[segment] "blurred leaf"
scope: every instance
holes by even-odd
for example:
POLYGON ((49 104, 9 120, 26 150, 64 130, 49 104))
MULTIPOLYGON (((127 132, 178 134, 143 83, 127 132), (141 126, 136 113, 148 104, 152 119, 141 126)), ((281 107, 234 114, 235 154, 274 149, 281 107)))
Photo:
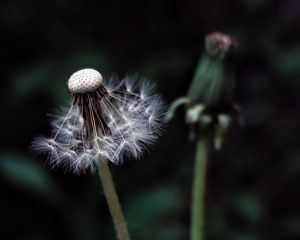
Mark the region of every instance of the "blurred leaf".
POLYGON ((258 199, 253 195, 246 193, 240 193, 231 199, 233 205, 233 209, 242 217, 247 221, 250 223, 255 224, 259 223, 263 215, 263 207, 258 199))
POLYGON ((259 10, 263 8, 267 3, 267 1, 265 0, 243 0, 242 2, 248 9, 253 10, 259 10))
MULTIPOLYGON (((227 214, 227 210, 229 209, 226 209, 220 206, 214 206, 213 208, 209 210, 209 218, 207 219, 208 235, 212 237, 212 239, 216 239, 225 240, 229 239, 234 240, 254 240, 259 239, 256 232, 251 229, 244 229, 244 231, 241 227, 238 229, 233 225, 231 221, 228 217, 227 214)), ((231 207, 232 208, 236 207, 235 206, 235 205, 231 207)))
POLYGON ((235 231, 237 232, 233 232, 228 239, 235 240, 255 240, 260 239, 257 233, 253 232, 243 232, 235 231))
POLYGON ((225 212, 224 209, 218 206, 215 206, 208 210, 209 216, 207 219, 207 223, 208 233, 211 234, 212 237, 218 238, 219 236, 226 235, 231 229, 227 221, 226 220, 225 212))
POLYGON ((11 154, 0 154, 0 171, 1 175, 5 177, 9 181, 15 184, 19 187, 28 189, 40 194, 48 197, 53 198, 57 192, 53 183, 41 166, 37 164, 30 159, 24 156, 15 154, 11 154))
POLYGON ((292 49, 289 51, 278 53, 278 56, 273 60, 276 60, 276 66, 279 71, 282 75, 282 76, 289 77, 300 77, 300 48, 295 48, 297 49, 292 49))
POLYGON ((175 188, 160 187, 155 189, 146 191, 136 196, 130 201, 125 205, 125 213, 127 220, 129 224, 129 229, 134 233, 133 235, 135 239, 156 240, 173 239, 171 240, 180 239, 183 234, 183 227, 179 225, 176 221, 176 216, 180 210, 180 198, 178 193, 175 188))
POLYGON ((58 102, 64 100, 67 96, 66 79, 60 71, 63 67, 59 63, 60 67, 56 65, 56 61, 54 59, 50 59, 46 61, 42 61, 23 71, 18 73, 14 81, 13 90, 19 100, 21 100, 28 96, 37 92, 44 92, 48 95, 50 95, 52 99, 58 102))
POLYGON ((283 231, 289 234, 296 234, 300 236, 300 216, 291 216, 287 218, 282 218, 280 226, 285 230, 283 231))
POLYGON ((76 71, 80 69, 87 68, 95 68, 105 72, 107 68, 106 58, 97 50, 92 51, 90 50, 84 54, 70 56, 69 58, 63 59, 47 58, 49 59, 40 61, 35 64, 30 68, 28 68, 20 72, 15 76, 15 80, 13 82, 13 91, 20 100, 29 95, 39 91, 45 92, 56 102, 62 102, 68 98, 69 94, 67 86, 67 81, 71 74, 76 71))

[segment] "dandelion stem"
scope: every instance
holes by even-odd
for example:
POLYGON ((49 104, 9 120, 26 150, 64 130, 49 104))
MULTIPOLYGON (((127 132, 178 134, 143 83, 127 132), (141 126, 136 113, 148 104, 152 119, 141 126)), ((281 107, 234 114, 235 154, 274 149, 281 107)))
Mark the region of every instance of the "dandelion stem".
POLYGON ((117 238, 120 240, 130 240, 130 236, 124 218, 121 207, 115 188, 109 168, 108 164, 106 159, 99 159, 99 174, 102 184, 104 192, 110 211, 115 227, 115 229, 117 233, 117 238))
POLYGON ((194 178, 192 196, 191 222, 191 230, 190 235, 191 233, 190 240, 204 240, 204 200, 205 186, 206 168, 206 164, 208 156, 208 138, 204 137, 200 140, 198 140, 197 144, 195 161, 194 170, 194 178))

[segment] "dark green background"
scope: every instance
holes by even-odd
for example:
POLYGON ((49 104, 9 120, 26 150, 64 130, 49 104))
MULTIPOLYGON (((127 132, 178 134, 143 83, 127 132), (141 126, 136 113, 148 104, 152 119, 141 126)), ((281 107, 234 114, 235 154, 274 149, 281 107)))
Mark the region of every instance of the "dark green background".
MULTIPOLYGON (((300 239, 299 199, 300 151, 299 145, 300 125, 299 101, 300 71, 300 51, 299 40, 300 4, 298 0, 182 1, 177 0, 127 1, 114 0, 106 1, 73 1, 1 0, 0 7, 1 47, 1 121, 0 177, 1 183, 1 239, 35 240, 66 239, 90 240, 115 239, 112 224, 97 175, 75 176, 61 169, 51 170, 42 156, 34 157, 29 148, 31 140, 39 134, 49 134, 47 113, 66 103, 69 98, 66 82, 69 76, 76 70, 87 67, 97 68, 105 77, 114 72, 122 76, 128 72, 135 72, 155 83, 168 104, 178 97, 186 94, 199 58, 203 52, 203 41, 206 34, 217 30, 229 34, 237 40, 237 46, 233 61, 236 78, 236 101, 242 106, 246 122, 245 128, 232 127, 222 151, 212 153, 209 160, 206 199, 206 239, 250 240, 255 239, 300 239)), ((127 161, 123 166, 111 167, 133 240, 180 240, 189 239, 190 193, 193 168, 194 144, 188 141, 188 130, 184 123, 184 111, 179 111, 177 117, 165 128, 165 132, 153 149, 139 161, 127 161)))

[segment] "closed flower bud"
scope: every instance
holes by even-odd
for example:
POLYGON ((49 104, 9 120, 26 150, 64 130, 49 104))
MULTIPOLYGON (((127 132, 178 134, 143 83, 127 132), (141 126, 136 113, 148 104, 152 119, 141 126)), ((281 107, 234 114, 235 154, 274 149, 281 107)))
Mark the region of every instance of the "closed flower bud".
POLYGON ((237 112, 238 118, 241 119, 239 111, 233 100, 234 79, 231 67, 227 60, 233 49, 233 39, 227 35, 216 32, 206 36, 205 43, 205 51, 200 60, 195 72, 194 77, 190 86, 187 96, 179 98, 173 102, 166 117, 166 121, 169 121, 173 117, 176 110, 179 106, 184 105, 186 106, 186 123, 190 125, 191 129, 190 136, 192 140, 198 139, 205 135, 213 135, 216 149, 220 149, 221 147, 223 138, 232 122, 233 113, 237 112))
POLYGON ((233 96, 234 81, 232 72, 226 60, 226 57, 232 48, 232 41, 229 36, 218 33, 208 34, 206 38, 206 47, 205 52, 200 60, 191 85, 188 94, 191 104, 195 104, 200 103, 205 105, 206 109, 210 109, 218 112, 227 110, 233 103, 233 96))

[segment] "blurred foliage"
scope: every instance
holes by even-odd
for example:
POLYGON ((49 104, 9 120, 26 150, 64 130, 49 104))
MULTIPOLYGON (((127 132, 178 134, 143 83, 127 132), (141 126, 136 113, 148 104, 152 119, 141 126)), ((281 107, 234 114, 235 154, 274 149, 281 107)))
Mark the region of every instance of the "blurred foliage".
POLYGON ((101 65, 101 70, 104 71, 107 69, 107 62, 104 58, 102 53, 96 50, 90 50, 84 55, 76 56, 76 55, 66 59, 48 59, 42 60, 38 63, 31 67, 24 69, 21 73, 17 74, 13 83, 13 88, 12 90, 18 99, 22 101, 26 96, 30 95, 43 90, 43 89, 47 89, 48 97, 56 102, 61 102, 65 100, 69 95, 68 91, 65 86, 66 86, 66 79, 68 79, 69 75, 68 73, 73 72, 83 67, 83 66, 95 68, 101 65))
POLYGON ((47 175, 43 169, 39 167, 36 163, 25 157, 21 155, 11 154, 2 154, 0 157, 0 167, 1 175, 5 177, 8 181, 20 187, 26 188, 38 194, 44 195, 49 200, 54 196, 55 190, 50 178, 47 175))
POLYGON ((184 228, 175 220, 179 217, 179 213, 181 206, 180 196, 177 189, 171 186, 167 187, 168 186, 145 191, 132 197, 125 206, 125 211, 129 225, 129 228, 135 239, 175 239, 179 239, 183 238, 184 228), (159 231, 153 231, 153 229, 162 229, 159 231))
MULTIPOLYGON (((243 129, 234 128, 229 131, 222 151, 211 154, 208 166, 206 201, 207 239, 241 240, 300 239, 299 193, 300 159, 300 113, 299 81, 300 73, 299 36, 300 8, 298 0, 264 0, 158 1, 69 1, 5 0, 0 2, 1 50, 1 86, 3 97, 1 104, 1 122, 2 128, 0 141, 1 227, 3 239, 85 239, 114 239, 113 227, 98 178, 89 174, 77 177, 60 169, 51 170, 44 157, 33 157, 28 148, 33 137, 40 134, 50 134, 46 114, 70 100, 66 85, 69 75, 80 68, 93 67, 100 70, 106 76, 112 73, 123 74, 136 71, 155 83, 168 104, 186 93, 199 59, 202 55, 205 35, 216 30, 227 33, 235 39, 237 46, 232 62, 237 80, 235 99, 243 108, 246 124, 243 129)), ((188 239, 191 179, 193 170, 194 145, 188 141, 188 130, 184 123, 184 114, 179 112, 178 117, 167 127, 164 134, 151 152, 138 162, 127 161, 123 166, 113 168, 113 174, 134 240, 188 239)))

